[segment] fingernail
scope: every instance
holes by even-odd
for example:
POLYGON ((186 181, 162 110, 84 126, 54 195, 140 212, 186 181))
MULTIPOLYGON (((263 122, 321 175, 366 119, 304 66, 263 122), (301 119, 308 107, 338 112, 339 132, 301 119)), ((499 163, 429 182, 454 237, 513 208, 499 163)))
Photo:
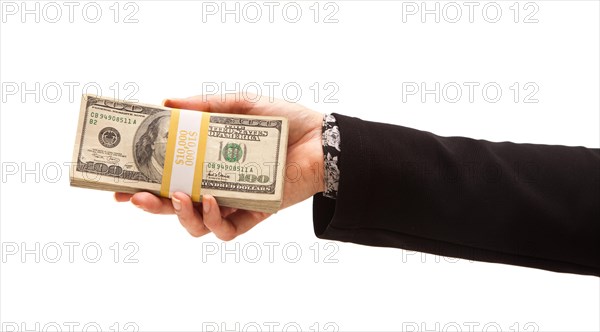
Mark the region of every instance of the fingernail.
POLYGON ((202 204, 203 208, 203 212, 206 214, 208 214, 210 210, 210 203, 208 198, 210 197, 208 196, 204 196, 202 204))
POLYGON ((181 201, 175 197, 173 195, 172 200, 172 204, 174 209, 176 213, 180 212, 181 208, 181 201))

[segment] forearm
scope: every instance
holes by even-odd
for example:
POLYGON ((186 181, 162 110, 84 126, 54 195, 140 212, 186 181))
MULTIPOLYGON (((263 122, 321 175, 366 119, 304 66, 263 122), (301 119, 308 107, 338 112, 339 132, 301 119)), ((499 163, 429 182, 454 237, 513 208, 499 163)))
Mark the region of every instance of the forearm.
POLYGON ((398 126, 368 122, 335 114, 341 133, 341 156, 337 162, 340 172, 338 193, 336 201, 315 195, 315 232, 319 237, 379 246, 388 246, 484 261, 499 262, 576 273, 599 274, 600 232, 600 152, 596 149, 557 146, 490 142, 459 137, 441 137, 425 132, 398 126))

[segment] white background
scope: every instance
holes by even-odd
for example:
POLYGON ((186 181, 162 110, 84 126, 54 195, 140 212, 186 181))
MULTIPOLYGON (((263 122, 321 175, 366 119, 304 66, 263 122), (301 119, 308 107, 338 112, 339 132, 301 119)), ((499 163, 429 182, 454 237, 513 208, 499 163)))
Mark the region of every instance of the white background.
POLYGON ((491 140, 599 147, 599 3, 595 1, 541 1, 529 3, 477 2, 471 19, 466 4, 439 2, 439 24, 433 15, 408 14, 419 3, 350 1, 332 3, 296 2, 283 9, 287 2, 274 2, 274 14, 269 18, 269 4, 258 2, 263 15, 256 21, 256 6, 239 1, 239 24, 233 13, 221 18, 220 2, 164 1, 116 2, 27 2, 27 9, 18 2, 3 1, 0 31, 2 96, 1 113, 1 237, 2 245, 0 319, 5 330, 83 327, 93 330, 190 331, 262 328, 344 331, 389 330, 460 330, 599 331, 600 279, 497 264, 462 261, 405 251, 318 240, 313 234, 311 199, 279 213, 224 247, 212 234, 199 239, 190 237, 173 216, 151 216, 128 204, 115 204, 110 193, 70 188, 66 162, 70 162, 83 86, 99 86, 101 94, 159 104, 163 98, 192 96, 221 83, 229 90, 260 85, 264 94, 275 83, 274 97, 295 99, 294 89, 282 90, 283 85, 301 87, 300 103, 324 113, 334 112, 426 130, 445 136, 465 136, 491 140), (448 88, 437 104, 434 95, 403 94, 403 85, 418 84, 432 90, 437 82, 448 88), (502 88, 502 96, 494 104, 494 89, 484 98, 481 87, 489 82, 502 88), (444 100, 455 98, 453 82, 463 87, 461 99, 455 103, 444 100), (478 83, 471 103, 465 81, 478 83), (296 23, 286 22, 294 20, 296 6, 303 10, 296 23), (497 6, 503 10, 496 23, 486 22, 494 20, 497 6), (534 104, 523 101, 535 89, 534 104), (37 10, 37 14, 21 16, 23 9, 37 10), (456 20, 456 6, 462 9, 462 16, 456 20), (514 83, 520 83, 516 103, 514 83), (209 14, 215 3, 219 12, 209 14))

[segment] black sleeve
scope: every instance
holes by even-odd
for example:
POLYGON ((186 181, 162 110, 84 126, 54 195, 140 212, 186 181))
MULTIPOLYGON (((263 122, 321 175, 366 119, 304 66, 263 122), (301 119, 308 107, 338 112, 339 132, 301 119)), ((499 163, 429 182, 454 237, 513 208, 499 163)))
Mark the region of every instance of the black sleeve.
POLYGON ((314 196, 313 207, 315 233, 317 237, 374 246, 392 247, 466 259, 509 264, 580 274, 600 275, 600 149, 551 145, 497 143, 460 137, 442 137, 426 132, 404 127, 366 121, 334 113, 341 132, 340 180, 337 200, 326 198, 320 193, 314 196))

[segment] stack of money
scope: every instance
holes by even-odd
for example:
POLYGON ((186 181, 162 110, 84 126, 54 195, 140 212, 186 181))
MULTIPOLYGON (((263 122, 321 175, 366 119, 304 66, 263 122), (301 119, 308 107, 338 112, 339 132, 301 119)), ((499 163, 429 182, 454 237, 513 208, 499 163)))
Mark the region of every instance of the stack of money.
POLYGON ((212 194, 220 205, 248 210, 274 213, 280 208, 283 193, 285 157, 287 153, 288 123, 286 118, 280 117, 209 113, 142 104, 84 94, 82 98, 70 180, 72 186, 111 191, 132 193, 146 191, 168 198, 174 192, 184 192, 190 195, 195 202, 200 202, 203 194, 212 194))

